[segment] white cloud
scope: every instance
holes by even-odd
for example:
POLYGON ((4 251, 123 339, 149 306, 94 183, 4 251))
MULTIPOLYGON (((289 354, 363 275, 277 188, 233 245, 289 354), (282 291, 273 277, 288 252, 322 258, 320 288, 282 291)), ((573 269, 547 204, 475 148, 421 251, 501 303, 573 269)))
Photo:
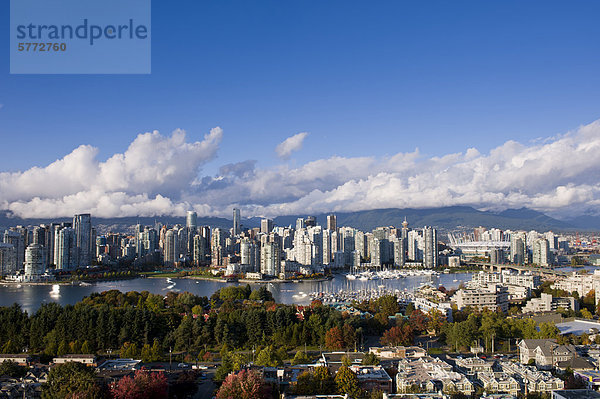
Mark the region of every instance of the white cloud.
POLYGON ((308 132, 302 132, 289 137, 278 145, 275 150, 278 156, 282 159, 289 159, 292 153, 301 149, 303 144, 304 139, 308 136, 308 132))
POLYGON ((114 155, 103 163, 96 160, 98 149, 83 144, 64 157, 43 168, 35 167, 24 172, 0 173, 0 205, 18 215, 29 217, 43 217, 68 216, 78 212, 91 212, 98 216, 152 215, 182 213, 189 204, 173 204, 181 198, 182 192, 198 174, 200 167, 215 156, 222 137, 222 130, 216 127, 199 142, 187 143, 185 131, 175 130, 169 138, 156 132, 139 134, 124 153, 114 155))
POLYGON ((229 217, 233 206, 241 207, 245 215, 266 215, 299 214, 397 207, 428 207, 467 205, 483 209, 501 209, 527 207, 561 216, 600 213, 600 120, 565 134, 525 145, 511 140, 485 154, 472 147, 462 152, 436 157, 425 157, 417 150, 384 157, 332 157, 318 160, 294 167, 284 164, 268 168, 259 168, 255 161, 250 160, 222 166, 217 176, 199 176, 200 166, 215 157, 223 132, 216 127, 203 141, 188 143, 184 132, 178 130, 167 138, 156 132, 139 135, 124 153, 114 155, 105 162, 96 161, 97 149, 82 145, 66 156, 45 167, 34 168, 18 173, 0 173, 0 208, 7 209, 20 216, 39 217, 69 216, 78 212, 90 212, 97 216, 182 215, 189 209, 194 209, 202 215, 219 215, 229 217))

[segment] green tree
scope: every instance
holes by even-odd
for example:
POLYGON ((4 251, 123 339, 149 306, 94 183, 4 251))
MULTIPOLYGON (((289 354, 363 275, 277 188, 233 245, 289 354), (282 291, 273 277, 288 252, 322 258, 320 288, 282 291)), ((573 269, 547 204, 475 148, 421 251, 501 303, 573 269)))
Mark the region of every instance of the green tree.
POLYGON ((263 349, 259 352, 256 359, 255 364, 261 366, 274 367, 278 366, 282 364, 282 360, 278 357, 276 352, 273 347, 274 346, 269 345, 263 349))
POLYGON ((307 354, 303 351, 297 351, 292 361, 292 364, 295 365, 302 364, 306 364, 310 363, 311 360, 308 358, 307 354))
POLYGON ((361 364, 364 365, 376 365, 380 364, 380 361, 378 357, 373 353, 368 352, 363 358, 361 364))
POLYGON ((581 310, 581 314, 583 318, 588 319, 592 319, 593 317, 592 313, 588 310, 589 309, 584 308, 581 310))
POLYGON ((50 369, 48 376, 48 382, 42 387, 42 399, 49 399, 80 398, 91 399, 102 399, 103 395, 100 388, 97 384, 94 370, 80 363, 68 362, 63 364, 59 364, 50 369))
POLYGON ((355 373, 354 373, 346 366, 342 366, 336 374, 335 378, 335 382, 337 389, 338 393, 343 394, 347 394, 352 397, 356 397, 360 392, 358 379, 355 373))
POLYGON ((85 340, 82 345, 80 350, 82 354, 88 354, 92 353, 92 351, 90 347, 89 342, 86 340, 85 340))
POLYGON ((9 360, 4 360, 0 365, 0 375, 5 375, 9 376, 13 378, 20 378, 24 377, 27 373, 27 368, 23 366, 19 366, 16 362, 9 360))
POLYGON ((155 339, 152 346, 151 351, 151 361, 154 362, 160 361, 162 358, 163 352, 160 346, 158 339, 155 339))
POLYGON ((330 394, 334 393, 335 389, 335 382, 328 368, 324 366, 320 366, 313 369, 312 376, 314 379, 315 386, 318 390, 318 392, 325 394, 330 394))
POLYGON ((58 356, 62 356, 68 353, 68 345, 66 341, 64 340, 62 340, 59 345, 57 350, 57 354, 58 356))
POLYGON ((273 297, 271 293, 265 286, 261 286, 258 290, 253 290, 249 296, 249 299, 253 300, 268 301, 274 301, 273 297))

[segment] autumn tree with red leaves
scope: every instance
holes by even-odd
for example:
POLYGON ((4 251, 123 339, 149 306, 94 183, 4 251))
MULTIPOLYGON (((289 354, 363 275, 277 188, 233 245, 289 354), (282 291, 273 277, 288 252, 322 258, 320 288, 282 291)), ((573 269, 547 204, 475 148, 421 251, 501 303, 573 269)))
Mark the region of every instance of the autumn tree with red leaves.
POLYGON ((380 341, 384 345, 394 346, 409 345, 413 345, 413 329, 408 323, 404 323, 399 326, 395 326, 385 331, 380 341))
POLYGON ((111 397, 115 399, 160 399, 168 397, 168 388, 167 379, 163 372, 151 372, 143 370, 136 370, 134 377, 126 376, 122 378, 119 382, 114 384, 110 387, 111 397))
POLYGON ((254 371, 244 369, 237 373, 228 375, 216 395, 217 399, 266 399, 271 397, 269 387, 265 382, 263 378, 254 371))

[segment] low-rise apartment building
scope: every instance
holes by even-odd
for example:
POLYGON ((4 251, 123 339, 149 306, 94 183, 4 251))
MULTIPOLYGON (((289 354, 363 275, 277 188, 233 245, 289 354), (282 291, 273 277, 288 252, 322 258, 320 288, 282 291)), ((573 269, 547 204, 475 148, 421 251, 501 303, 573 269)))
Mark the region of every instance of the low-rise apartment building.
POLYGON ((507 362, 501 362, 498 364, 501 371, 515 378, 520 384, 524 393, 526 394, 530 392, 551 392, 549 391, 564 389, 564 382, 559 378, 553 376, 550 372, 537 370, 534 366, 527 366, 519 363, 507 362))
POLYGON ((501 311, 506 313, 508 310, 508 288, 499 284, 491 284, 484 287, 474 288, 472 289, 466 288, 458 290, 452 298, 452 302, 456 303, 458 309, 463 309, 467 307, 472 307, 480 310, 487 309, 493 311, 501 310, 501 311))
POLYGON ((533 298, 528 301, 523 309, 523 313, 533 312, 531 313, 557 311, 560 307, 561 309, 579 311, 579 302, 572 297, 554 297, 550 294, 542 293, 540 298, 533 298))
POLYGON ((521 392, 521 385, 515 378, 508 374, 503 372, 483 372, 477 374, 477 378, 481 383, 486 392, 499 393, 507 393, 516 396, 521 392))
POLYGON ((474 384, 463 375, 457 372, 452 371, 452 366, 444 361, 427 356, 416 359, 404 359, 399 361, 398 366, 398 373, 396 376, 396 385, 398 393, 407 393, 414 385, 429 392, 434 392, 441 391, 445 393, 454 392, 462 392, 470 396, 474 391, 474 384))

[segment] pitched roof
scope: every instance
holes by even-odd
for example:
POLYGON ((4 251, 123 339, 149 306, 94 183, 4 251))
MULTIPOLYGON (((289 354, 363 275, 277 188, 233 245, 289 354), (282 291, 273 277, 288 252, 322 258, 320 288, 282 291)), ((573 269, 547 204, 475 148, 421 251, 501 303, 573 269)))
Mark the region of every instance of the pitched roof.
POLYGON ((522 339, 519 345, 523 344, 527 349, 534 349, 539 346, 548 345, 546 344, 550 342, 556 344, 556 339, 522 339))
POLYGON ((567 361, 560 362, 558 363, 558 367, 566 369, 568 367, 574 370, 595 369, 595 366, 590 362, 582 358, 578 357, 573 357, 573 358, 567 361))

